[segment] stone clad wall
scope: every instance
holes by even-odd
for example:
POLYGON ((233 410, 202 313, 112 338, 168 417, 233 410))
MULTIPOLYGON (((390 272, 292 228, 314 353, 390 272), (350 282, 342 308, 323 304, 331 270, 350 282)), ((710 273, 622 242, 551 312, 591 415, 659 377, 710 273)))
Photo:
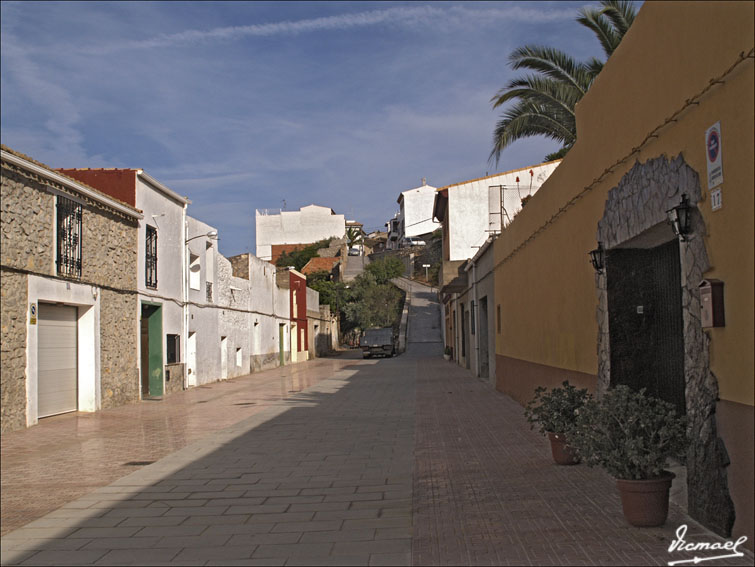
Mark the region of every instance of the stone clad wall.
POLYGON ((137 306, 137 296, 133 294, 123 294, 102 289, 100 301, 100 340, 102 409, 140 401, 140 387, 137 358, 137 326, 136 322, 137 306))
POLYGON ((138 234, 136 221, 128 221, 102 210, 84 207, 82 223, 82 280, 114 288, 122 291, 101 290, 100 305, 100 344, 102 409, 138 401, 140 397, 139 389, 138 358, 137 296, 130 292, 136 289, 137 267, 137 240, 138 234))
MULTIPOLYGON (((726 448, 718 433, 715 412, 719 391, 718 382, 710 367, 710 339, 701 326, 699 283, 710 266, 703 238, 706 233, 705 223, 696 207, 702 200, 699 176, 680 155, 671 160, 660 157, 636 164, 608 194, 603 218, 599 221, 596 239, 610 249, 635 238, 657 225, 665 222, 667 210, 679 203, 682 194, 686 194, 692 206, 691 234, 680 243, 684 345, 685 398, 689 439, 687 454, 688 509, 690 514, 721 534, 729 534, 735 518, 733 501, 730 497, 726 469, 730 463, 726 448)), ((610 344, 607 283, 604 273, 596 276, 598 296, 597 318, 598 322, 598 389, 602 394, 610 385, 610 344)))
MULTIPOLYGON (((53 228, 54 197, 44 191, 42 186, 3 166, 0 195, 0 245, 2 265, 31 271, 50 272, 54 265, 53 228)), ((26 275, 3 270, 0 282, 0 326, 2 330, 2 340, 0 344, 0 367, 2 375, 0 382, 0 431, 8 431, 26 427, 26 356, 28 287, 26 275)))
POLYGON ((25 376, 26 354, 26 316, 27 294, 27 276, 3 271, 0 289, 0 326, 2 330, 2 341, 0 341, 0 366, 2 373, 0 384, 0 431, 4 432, 25 427, 26 423, 26 385, 25 376))
POLYGON ((49 274, 54 270, 55 250, 53 239, 54 229, 54 196, 46 191, 42 185, 30 180, 18 173, 3 167, 2 172, 2 191, 0 201, 0 248, 2 252, 2 265, 49 274))
MULTIPOLYGON (((12 165, 3 163, 0 228, 3 266, 1 287, 2 297, 2 418, 0 429, 6 431, 26 427, 26 348, 28 303, 37 299, 28 297, 28 275, 12 271, 14 269, 27 271, 43 277, 57 277, 55 265, 55 197, 42 180, 12 165)), ((139 400, 137 348, 137 298, 136 294, 137 220, 123 217, 93 202, 83 205, 82 224, 82 283, 90 284, 99 295, 100 311, 100 363, 101 407, 107 408, 139 400)))

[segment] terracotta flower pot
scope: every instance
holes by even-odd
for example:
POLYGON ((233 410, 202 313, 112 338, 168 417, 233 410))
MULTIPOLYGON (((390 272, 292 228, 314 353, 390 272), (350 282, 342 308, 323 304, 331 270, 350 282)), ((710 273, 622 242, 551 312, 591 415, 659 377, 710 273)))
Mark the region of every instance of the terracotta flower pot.
POLYGON ((579 463, 579 458, 573 448, 568 445, 565 435, 559 433, 547 432, 547 434, 551 444, 552 455, 555 462, 560 465, 573 465, 579 463))
POLYGON ((647 527, 660 526, 664 524, 668 515, 669 490, 675 475, 668 471, 664 471, 662 475, 653 479, 635 480, 616 479, 616 484, 621 496, 622 506, 625 518, 630 525, 641 527, 647 527))

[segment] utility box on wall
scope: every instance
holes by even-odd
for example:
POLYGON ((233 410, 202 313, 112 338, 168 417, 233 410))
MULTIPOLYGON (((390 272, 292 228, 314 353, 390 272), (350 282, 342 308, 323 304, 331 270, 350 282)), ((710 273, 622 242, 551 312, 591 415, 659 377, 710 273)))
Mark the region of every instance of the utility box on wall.
POLYGON ((701 324, 703 328, 720 327, 725 326, 724 302, 723 289, 723 282, 716 279, 701 280, 703 281, 699 284, 701 303, 701 324))

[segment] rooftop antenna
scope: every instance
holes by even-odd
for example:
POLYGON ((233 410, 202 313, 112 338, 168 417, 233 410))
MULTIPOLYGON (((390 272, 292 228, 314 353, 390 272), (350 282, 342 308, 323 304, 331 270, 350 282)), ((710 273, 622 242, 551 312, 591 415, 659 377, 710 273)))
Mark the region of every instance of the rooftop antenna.
POLYGON ((286 205, 287 207, 286 201, 284 198, 282 201, 283 205, 283 209, 281 210, 286 210, 286 205))

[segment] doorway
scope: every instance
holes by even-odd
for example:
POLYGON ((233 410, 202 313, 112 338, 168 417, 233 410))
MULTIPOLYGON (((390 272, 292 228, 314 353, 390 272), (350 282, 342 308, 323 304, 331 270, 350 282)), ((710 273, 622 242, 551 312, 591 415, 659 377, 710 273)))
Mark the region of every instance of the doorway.
POLYGON ((228 351, 227 336, 221 336, 220 341, 221 368, 221 379, 228 379, 228 351))
POLYGON ((74 306, 49 304, 40 302, 38 306, 38 316, 39 320, 37 353, 38 361, 38 418, 40 418, 78 410, 78 309, 74 306))
POLYGON ((279 324, 279 359, 280 366, 285 366, 285 324, 279 324))
POLYGON ((162 324, 162 305, 142 302, 141 310, 141 389, 142 397, 163 396, 163 355, 162 324))
POLYGON ((488 336, 488 307, 487 296, 479 300, 479 335, 478 335, 480 359, 479 364, 479 376, 482 378, 489 378, 489 359, 488 336))
POLYGON ((648 393, 674 405, 678 414, 685 415, 684 346, 682 304, 681 269, 678 240, 674 240, 653 248, 612 249, 607 256, 606 264, 610 342, 611 385, 624 384, 635 390, 645 388, 648 393))

